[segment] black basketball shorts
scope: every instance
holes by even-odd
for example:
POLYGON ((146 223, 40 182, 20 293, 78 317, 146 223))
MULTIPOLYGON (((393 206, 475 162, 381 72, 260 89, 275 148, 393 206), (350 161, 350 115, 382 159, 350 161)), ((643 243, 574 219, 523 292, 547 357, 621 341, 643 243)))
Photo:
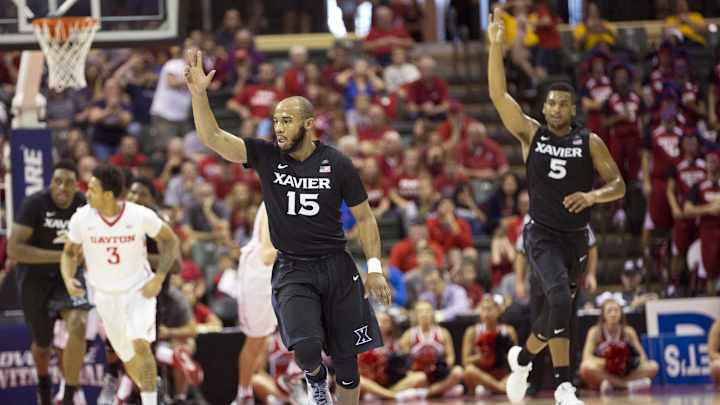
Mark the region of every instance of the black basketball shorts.
MULTIPOLYGON (((55 272, 40 270, 18 265, 16 271, 21 304, 26 322, 30 329, 33 341, 40 347, 49 347, 52 341, 55 320, 60 317, 62 311, 70 309, 90 310, 92 307, 86 294, 80 297, 71 297, 67 291, 59 269, 55 272)), ((86 289, 83 271, 77 271, 76 277, 86 289)))
POLYGON ((547 295, 549 291, 563 284, 569 285, 571 296, 575 297, 587 261, 589 236, 587 229, 572 232, 558 231, 533 221, 524 226, 523 234, 525 251, 530 268, 530 305, 533 321, 533 332, 550 338, 549 306, 547 302, 547 295))
POLYGON ((372 307, 364 296, 365 292, 363 284, 354 262, 347 252, 343 251, 320 257, 300 257, 279 253, 273 268, 272 279, 272 302, 278 321, 280 333, 285 346, 291 351, 294 345, 306 339, 319 339, 323 344, 324 351, 332 357, 341 358, 356 356, 356 354, 383 346, 381 334, 372 307))

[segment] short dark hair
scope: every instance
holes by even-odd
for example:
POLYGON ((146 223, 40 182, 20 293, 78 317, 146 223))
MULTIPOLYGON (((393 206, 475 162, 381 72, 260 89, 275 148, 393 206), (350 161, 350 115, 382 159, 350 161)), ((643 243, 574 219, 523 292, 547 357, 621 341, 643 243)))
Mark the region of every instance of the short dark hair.
POLYGON ((153 199, 157 203, 159 199, 159 195, 157 190, 154 184, 151 180, 146 177, 136 177, 132 179, 131 184, 137 183, 148 189, 153 199))
POLYGON ((101 165, 94 169, 92 173, 93 177, 97 178, 101 185, 104 191, 110 191, 117 198, 123 195, 125 181, 123 172, 118 167, 107 165, 101 165))
POLYGON ((549 93, 553 91, 564 92, 569 93, 573 102, 574 102, 576 98, 575 89, 570 83, 563 81, 553 83, 549 86, 545 95, 545 101, 549 95, 549 93))
POLYGON ((79 179, 79 172, 77 166, 74 161, 67 159, 66 159, 58 161, 54 166, 53 169, 53 173, 57 170, 66 170, 74 173, 77 179, 78 177, 79 179))

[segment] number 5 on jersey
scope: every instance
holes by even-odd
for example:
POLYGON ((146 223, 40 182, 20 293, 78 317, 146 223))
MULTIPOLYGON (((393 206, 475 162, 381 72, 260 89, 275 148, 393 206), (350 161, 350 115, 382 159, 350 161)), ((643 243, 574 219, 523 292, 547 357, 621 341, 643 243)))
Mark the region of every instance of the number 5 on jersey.
POLYGON ((299 202, 300 208, 298 212, 297 207, 297 193, 294 191, 287 191, 288 203, 287 215, 293 215, 314 216, 318 214, 320 207, 317 201, 319 194, 315 193, 299 193, 299 202))
POLYGON ((109 256, 107 260, 108 264, 115 265, 119 264, 120 262, 120 256, 118 252, 118 248, 116 247, 107 247, 106 250, 109 254, 109 256))
POLYGON ((557 180, 565 178, 567 173, 566 165, 567 161, 563 159, 552 158, 550 162, 550 171, 547 176, 557 180))

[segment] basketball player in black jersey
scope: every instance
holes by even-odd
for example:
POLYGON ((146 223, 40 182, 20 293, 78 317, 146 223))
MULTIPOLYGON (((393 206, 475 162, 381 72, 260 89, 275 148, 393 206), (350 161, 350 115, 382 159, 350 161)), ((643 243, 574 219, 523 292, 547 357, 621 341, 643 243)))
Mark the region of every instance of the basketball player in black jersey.
MULTIPOLYGON (((60 260, 66 237, 69 220, 77 208, 86 204, 85 196, 77 189, 78 172, 74 162, 60 161, 54 167, 50 187, 25 197, 15 219, 8 242, 8 257, 17 263, 16 270, 23 312, 32 336, 31 350, 38 377, 38 394, 40 405, 51 405, 51 385, 49 366, 55 319, 62 316, 68 333, 68 340, 62 355, 63 374, 66 381, 63 404, 72 404, 75 392, 79 387, 79 376, 86 350, 86 330, 87 312, 91 307, 86 295, 70 298, 60 272, 60 260)), ((80 273, 78 280, 84 281, 80 273)))
POLYGON ((505 31, 500 8, 496 8, 488 28, 489 46, 488 76, 490 97, 506 128, 520 141, 527 168, 527 179, 529 188, 531 221, 524 229, 525 250, 531 267, 531 305, 541 308, 538 318, 534 321, 531 334, 524 348, 515 346, 507 353, 512 372, 507 383, 507 394, 512 403, 521 401, 527 389, 527 377, 532 366, 531 359, 549 345, 557 386, 554 396, 557 405, 582 405, 583 401, 578 400, 571 382, 569 363, 569 332, 573 297, 587 257, 588 243, 587 226, 590 220, 590 206, 623 198, 625 191, 625 185, 618 169, 601 138, 587 129, 572 125, 575 112, 575 94, 571 85, 559 83, 551 86, 544 102, 543 111, 547 127, 524 114, 517 102, 507 93, 503 59, 505 31), (594 169, 598 172, 605 183, 603 187, 593 190, 594 169))
POLYGON ((220 129, 209 106, 206 90, 215 72, 204 74, 201 52, 188 53, 185 77, 192 96, 193 113, 198 134, 202 142, 228 160, 243 163, 255 169, 259 175, 268 216, 271 241, 279 252, 272 273, 272 298, 283 342, 294 353, 297 364, 304 370, 309 387, 310 402, 314 404, 333 404, 327 385, 327 372, 321 361, 321 349, 325 349, 331 357, 336 374, 338 401, 344 405, 357 404, 359 400, 358 353, 382 346, 382 338, 373 312, 366 298, 365 289, 385 303, 390 303, 390 292, 379 261, 381 249, 378 227, 367 200, 367 193, 350 159, 333 148, 313 139, 314 114, 312 104, 304 97, 292 97, 282 100, 275 109, 273 119, 276 142, 238 138, 220 129), (368 261, 368 274, 363 285, 353 260, 345 250, 346 240, 340 224, 340 205, 344 199, 357 221, 360 241, 368 261))

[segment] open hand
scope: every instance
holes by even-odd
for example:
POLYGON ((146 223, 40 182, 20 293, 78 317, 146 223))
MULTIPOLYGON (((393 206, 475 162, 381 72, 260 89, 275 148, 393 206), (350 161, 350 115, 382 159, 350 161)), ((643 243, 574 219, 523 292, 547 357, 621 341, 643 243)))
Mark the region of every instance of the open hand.
POLYGON ((193 95, 201 94, 205 92, 211 83, 216 71, 212 70, 208 75, 204 74, 202 52, 199 50, 189 50, 186 55, 186 65, 184 73, 188 88, 193 95))
POLYGON ((585 209, 590 207, 595 204, 596 201, 594 195, 591 193, 577 192, 572 194, 565 197, 563 203, 566 209, 572 213, 579 213, 585 209))
POLYGON ((366 291, 366 299, 369 294, 373 296, 385 305, 390 305, 392 296, 390 289, 385 278, 384 274, 380 273, 368 273, 365 283, 366 291))
POLYGON ((496 45, 504 43, 505 31, 504 22, 502 19, 502 14, 503 12, 501 8, 497 7, 493 11, 490 16, 490 22, 487 30, 489 42, 496 45))

